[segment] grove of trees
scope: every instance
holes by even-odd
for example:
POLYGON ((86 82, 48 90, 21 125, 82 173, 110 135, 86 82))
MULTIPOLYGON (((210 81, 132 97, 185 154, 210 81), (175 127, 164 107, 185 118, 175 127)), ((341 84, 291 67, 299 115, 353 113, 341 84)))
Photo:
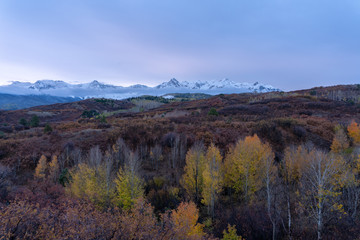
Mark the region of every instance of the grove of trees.
MULTIPOLYGON (((189 145, 184 137, 169 134, 164 137, 163 144, 168 150, 157 143, 150 147, 140 145, 132 150, 121 137, 106 149, 96 146, 84 151, 71 146, 64 147, 63 153, 49 157, 43 155, 39 158, 31 180, 27 187, 12 189, 12 193, 5 193, 7 201, 0 201, 0 238, 7 239, 214 239, 331 239, 339 238, 346 239, 356 238, 360 232, 359 200, 360 196, 360 127, 355 121, 348 126, 337 126, 334 131, 334 137, 330 149, 319 149, 309 142, 296 146, 287 146, 281 155, 275 154, 271 145, 254 134, 238 140, 234 145, 224 150, 211 143, 195 142, 189 145), (161 164, 167 164, 168 169, 176 169, 173 179, 163 179, 161 175, 145 176, 142 171, 147 160, 155 173, 161 164)), ((0 167, 0 190, 10 192, 8 183, 9 169, 0 167)))

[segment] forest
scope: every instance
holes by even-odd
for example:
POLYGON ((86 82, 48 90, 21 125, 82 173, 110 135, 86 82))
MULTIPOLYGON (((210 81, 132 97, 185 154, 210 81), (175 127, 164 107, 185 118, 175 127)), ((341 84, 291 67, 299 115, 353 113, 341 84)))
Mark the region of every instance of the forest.
POLYGON ((360 88, 357 84, 284 93, 280 92, 259 94, 236 94, 167 101, 157 98, 119 100, 90 99, 77 102, 35 107, 22 110, 0 111, 0 239, 357 239, 360 233, 360 103, 360 88))

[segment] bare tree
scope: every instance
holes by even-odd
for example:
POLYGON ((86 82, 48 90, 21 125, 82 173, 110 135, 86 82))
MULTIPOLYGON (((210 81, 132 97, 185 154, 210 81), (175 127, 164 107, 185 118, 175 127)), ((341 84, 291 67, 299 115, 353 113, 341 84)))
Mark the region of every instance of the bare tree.
POLYGON ((96 146, 91 148, 89 152, 88 157, 89 164, 90 166, 95 168, 99 167, 102 161, 103 156, 99 146, 98 145, 96 146))
POLYGON ((272 224, 272 239, 275 240, 276 238, 276 224, 277 226, 276 216, 275 205, 274 207, 275 201, 274 185, 276 178, 277 170, 275 165, 274 164, 274 158, 273 154, 270 154, 264 158, 264 170, 265 175, 264 178, 266 190, 267 202, 267 213, 270 220, 272 224))
POLYGON ((171 166, 172 168, 176 168, 176 163, 178 159, 179 155, 180 138, 179 135, 175 135, 177 136, 173 139, 172 143, 171 152, 171 166))
POLYGON ((115 167, 117 171, 119 168, 124 166, 126 157, 127 156, 130 154, 130 151, 124 140, 122 138, 118 138, 116 142, 112 147, 114 155, 114 167, 115 167))
POLYGON ((150 157, 152 165, 153 166, 154 166, 156 170, 157 170, 159 166, 159 162, 163 160, 162 151, 162 147, 158 144, 156 145, 152 148, 151 149, 150 153, 150 157))
POLYGON ((318 150, 313 150, 308 155, 303 174, 302 181, 303 190, 302 194, 304 197, 305 202, 303 204, 308 211, 311 218, 316 222, 317 230, 317 238, 318 240, 322 239, 323 228, 330 215, 334 214, 333 211, 342 211, 342 205, 338 202, 342 184, 344 179, 345 165, 341 157, 328 154, 318 150))

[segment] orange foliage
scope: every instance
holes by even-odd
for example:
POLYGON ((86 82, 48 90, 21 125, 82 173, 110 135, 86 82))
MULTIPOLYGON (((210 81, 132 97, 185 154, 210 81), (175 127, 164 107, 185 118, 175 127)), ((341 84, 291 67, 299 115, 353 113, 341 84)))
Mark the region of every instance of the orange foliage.
POLYGON ((345 132, 344 131, 341 127, 336 127, 335 132, 335 134, 331 147, 332 152, 337 153, 339 153, 343 151, 349 147, 349 144, 348 139, 345 132))
POLYGON ((197 239, 201 238, 204 234, 202 229, 203 227, 202 225, 197 223, 199 217, 199 213, 198 210, 193 202, 189 202, 189 203, 182 202, 178 207, 177 209, 172 211, 171 217, 174 225, 175 231, 177 236, 183 236, 184 239, 197 239))
POLYGON ((360 144, 360 127, 355 121, 351 121, 353 122, 348 126, 348 131, 350 136, 353 140, 355 144, 360 144))

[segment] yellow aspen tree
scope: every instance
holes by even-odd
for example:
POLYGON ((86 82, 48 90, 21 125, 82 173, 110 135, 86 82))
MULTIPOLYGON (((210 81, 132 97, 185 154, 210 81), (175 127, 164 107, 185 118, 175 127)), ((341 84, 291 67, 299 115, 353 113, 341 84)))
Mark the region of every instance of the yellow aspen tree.
POLYGON ((223 232, 223 236, 222 240, 243 240, 243 238, 241 236, 237 235, 237 233, 235 225, 231 226, 229 223, 227 229, 226 228, 223 232))
POLYGON ((115 187, 116 191, 115 198, 115 204, 125 209, 130 209, 138 198, 142 197, 144 192, 143 184, 143 180, 139 177, 138 172, 140 161, 139 157, 137 152, 129 152, 126 158, 126 162, 124 168, 120 168, 117 174, 117 178, 115 180, 115 187))
POLYGON ((352 121, 352 122, 348 127, 347 129, 350 137, 352 138, 355 144, 360 144, 360 126, 354 121, 352 121))
POLYGON ((83 198, 85 197, 86 183, 87 178, 90 174, 90 169, 88 165, 84 163, 80 163, 76 168, 71 171, 71 180, 69 184, 67 186, 67 191, 74 196, 78 198, 83 198))
POLYGON ((96 167, 91 167, 89 170, 89 174, 86 180, 86 186, 85 193, 88 198, 93 202, 99 206, 104 208, 108 207, 107 206, 109 195, 107 187, 106 173, 105 166, 101 165, 96 167))
POLYGON ((202 145, 197 144, 190 149, 186 155, 186 164, 184 168, 184 173, 182 177, 181 183, 189 195, 197 202, 198 202, 200 196, 203 188, 203 173, 205 165, 205 154, 202 145))
POLYGON ((349 142, 347 136, 345 132, 341 126, 336 126, 335 129, 335 135, 333 139, 331 147, 331 151, 334 153, 340 153, 347 149, 349 146, 349 142))
POLYGON ((34 176, 39 179, 45 179, 48 167, 47 162, 47 158, 43 155, 42 155, 39 160, 39 161, 35 170, 35 172, 34 176))
POLYGON ((202 194, 202 203, 208 207, 208 214, 211 214, 212 218, 214 218, 214 209, 218 194, 219 194, 222 188, 223 181, 222 166, 222 157, 218 148, 213 144, 211 144, 207 151, 205 158, 205 166, 203 174, 203 180, 204 184, 202 194))
POLYGON ((250 200, 255 192, 265 186, 264 177, 266 177, 266 166, 271 168, 267 170, 273 171, 272 163, 274 156, 270 146, 266 143, 262 143, 256 134, 253 136, 247 136, 244 140, 239 140, 233 148, 231 148, 225 160, 225 179, 226 185, 233 188, 237 193, 241 193, 246 200, 250 200), (266 165, 264 164, 270 159, 271 164, 266 165))
POLYGON ((59 179, 60 169, 57 156, 53 154, 51 162, 49 164, 49 176, 54 183, 58 183, 59 179))
POLYGON ((99 206, 106 209, 108 203, 108 199, 113 197, 113 189, 107 189, 107 181, 106 170, 103 165, 96 167, 91 167, 85 163, 81 163, 71 172, 72 180, 67 188, 70 193, 75 196, 79 198, 87 199, 99 206))
POLYGON ((119 206, 125 209, 130 209, 137 199, 143 196, 144 191, 143 188, 143 182, 141 178, 137 176, 137 174, 131 170, 127 165, 124 170, 120 168, 118 172, 117 178, 115 180, 115 186, 116 190, 115 203, 119 206))

